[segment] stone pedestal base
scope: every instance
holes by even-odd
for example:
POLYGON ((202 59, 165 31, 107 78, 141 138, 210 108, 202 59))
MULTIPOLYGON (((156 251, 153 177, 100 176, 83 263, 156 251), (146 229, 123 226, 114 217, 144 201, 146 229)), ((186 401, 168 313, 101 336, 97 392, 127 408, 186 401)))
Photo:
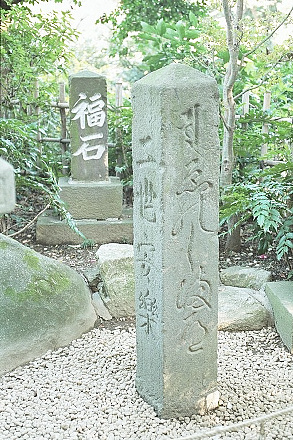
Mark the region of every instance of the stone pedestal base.
POLYGON ((61 189, 60 196, 65 203, 68 210, 71 214, 73 218, 78 220, 83 219, 88 219, 105 220, 109 218, 120 218, 122 214, 123 188, 119 179, 112 176, 109 181, 89 182, 81 182, 66 178, 60 178, 59 185, 61 189))
POLYGON ((275 325, 278 332, 285 346, 288 348, 289 352, 293 354, 293 295, 292 297, 293 289, 293 281, 278 281, 276 282, 270 282, 266 284, 266 293, 268 297, 272 307, 275 320, 275 325))
MULTIPOLYGON (((76 220, 75 222, 77 227, 87 238, 92 240, 97 244, 104 244, 112 242, 121 243, 132 243, 133 239, 133 223, 130 210, 126 210, 121 219, 101 220, 99 221, 91 219, 76 220)), ((65 220, 60 220, 49 211, 48 211, 39 218, 36 226, 36 242, 49 245, 68 244, 80 244, 83 242, 82 238, 73 231, 68 225, 65 220)))

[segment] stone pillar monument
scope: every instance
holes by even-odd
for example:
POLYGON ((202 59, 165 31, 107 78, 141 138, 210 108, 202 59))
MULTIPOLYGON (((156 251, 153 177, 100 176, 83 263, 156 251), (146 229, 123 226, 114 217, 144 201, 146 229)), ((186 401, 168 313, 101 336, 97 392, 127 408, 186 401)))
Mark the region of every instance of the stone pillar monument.
POLYGON ((193 68, 179 64, 172 64, 148 75, 134 84, 132 97, 134 113, 133 130, 134 210, 134 243, 136 298, 137 352, 137 369, 136 384, 139 394, 154 407, 159 416, 167 418, 190 415, 196 413, 202 414, 218 405, 219 394, 217 390, 217 311, 218 271, 218 180, 219 158, 218 123, 218 91, 216 81, 193 68))
MULTIPOLYGON (((107 120, 107 93, 106 80, 103 76, 87 71, 83 71, 71 76, 69 104, 70 116, 71 172, 71 178, 63 177, 59 179, 60 197, 73 218, 77 227, 88 239, 92 239, 97 245, 111 242, 132 241, 132 219, 122 212, 123 194, 123 186, 118 177, 109 177, 108 169, 107 120)), ((38 219, 36 231, 37 241, 46 244, 81 243, 83 239, 72 231, 65 220, 61 221, 52 214, 47 212, 38 219)))
POLYGON ((83 71, 71 76, 70 81, 70 95, 69 104, 71 117, 70 130, 70 139, 72 155, 71 166, 71 178, 60 178, 61 198, 66 204, 74 219, 93 219, 104 220, 108 218, 120 218, 122 213, 122 185, 118 179, 109 177, 108 173, 107 118, 107 93, 106 80, 103 76, 87 71, 83 71))

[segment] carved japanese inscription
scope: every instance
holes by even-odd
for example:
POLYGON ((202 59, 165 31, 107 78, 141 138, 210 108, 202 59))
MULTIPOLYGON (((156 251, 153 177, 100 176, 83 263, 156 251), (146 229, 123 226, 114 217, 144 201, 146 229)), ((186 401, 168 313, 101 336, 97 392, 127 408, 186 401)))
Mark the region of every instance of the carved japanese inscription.
POLYGON ((208 406, 215 407, 218 401, 216 387, 217 361, 217 312, 218 248, 217 236, 218 222, 218 179, 217 86, 213 80, 190 67, 174 64, 148 75, 134 85, 132 99, 134 111, 133 133, 134 209, 134 237, 137 355, 137 369, 136 384, 139 394, 152 405, 160 416, 167 417, 187 416, 197 412, 204 412, 208 406))
POLYGON ((174 196, 177 202, 179 215, 172 228, 171 239, 181 235, 180 240, 186 251, 186 263, 178 288, 179 292, 176 305, 182 320, 181 336, 186 345, 189 352, 194 353, 203 349, 204 341, 208 331, 205 321, 211 306, 210 302, 211 290, 209 280, 204 278, 204 264, 199 253, 195 256, 196 241, 198 235, 216 231, 217 226, 211 225, 209 208, 211 195, 214 185, 205 173, 204 156, 199 150, 198 142, 200 105, 195 105, 182 112, 179 117, 179 123, 177 127, 182 133, 184 141, 185 160, 181 178, 178 183, 174 196))
POLYGON ((106 111, 107 107, 106 80, 101 76, 87 71, 83 71, 77 74, 72 75, 70 83, 70 113, 71 119, 70 124, 72 159, 72 178, 78 180, 85 181, 108 180, 107 133, 107 115, 106 111))

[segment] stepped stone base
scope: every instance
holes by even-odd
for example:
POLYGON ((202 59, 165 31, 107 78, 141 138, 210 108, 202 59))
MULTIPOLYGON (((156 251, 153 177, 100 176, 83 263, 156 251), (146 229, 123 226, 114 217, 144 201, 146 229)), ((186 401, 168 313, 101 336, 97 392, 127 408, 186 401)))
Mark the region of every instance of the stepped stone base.
MULTIPOLYGON (((123 215, 121 219, 95 220, 91 219, 75 220, 76 226, 87 238, 92 240, 97 244, 104 244, 112 242, 119 243, 132 243, 133 239, 133 223, 130 209, 124 211, 123 215)), ((36 227, 36 242, 49 245, 66 244, 80 244, 83 242, 82 238, 73 231, 68 225, 65 220, 60 220, 50 211, 48 211, 39 218, 36 227)))
POLYGON ((266 293, 271 303, 274 315, 276 328, 284 344, 289 350, 293 355, 293 282, 285 281, 278 282, 271 282, 266 284, 266 293))
POLYGON ((60 195, 61 199, 65 202, 66 207, 74 219, 93 219, 104 220, 108 218, 120 218, 122 214, 123 186, 119 179, 115 177, 111 177, 109 181, 85 182, 80 182, 64 177, 59 179, 59 185, 61 190, 60 195))

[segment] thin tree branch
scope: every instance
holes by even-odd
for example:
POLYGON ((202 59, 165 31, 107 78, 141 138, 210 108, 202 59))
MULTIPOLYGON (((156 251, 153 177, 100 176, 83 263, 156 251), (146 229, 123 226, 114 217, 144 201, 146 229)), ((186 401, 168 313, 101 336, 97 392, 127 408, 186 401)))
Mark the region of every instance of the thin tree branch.
POLYGON ((259 84, 250 87, 244 90, 235 96, 234 99, 235 100, 242 96, 243 94, 247 92, 255 89, 259 87, 264 84, 270 71, 272 71, 282 60, 283 56, 275 63, 271 67, 266 73, 264 77, 259 84))
POLYGON ((219 111, 220 117, 227 131, 230 131, 231 129, 232 128, 228 125, 226 120, 222 114, 220 108, 219 111))
MULTIPOLYGON (((45 208, 41 211, 26 225, 20 230, 14 233, 9 235, 9 237, 13 237, 21 233, 31 226, 37 219, 40 215, 41 215, 49 208, 51 204, 49 204, 51 203, 47 204, 45 208)), ((3 232, 5 233, 7 230, 7 229, 3 232)))
POLYGON ((246 57, 250 55, 255 52, 258 48, 271 38, 275 33, 285 22, 289 17, 291 14, 293 10, 293 6, 286 16, 278 26, 262 41, 253 49, 245 54, 244 53, 244 57, 246 57))

